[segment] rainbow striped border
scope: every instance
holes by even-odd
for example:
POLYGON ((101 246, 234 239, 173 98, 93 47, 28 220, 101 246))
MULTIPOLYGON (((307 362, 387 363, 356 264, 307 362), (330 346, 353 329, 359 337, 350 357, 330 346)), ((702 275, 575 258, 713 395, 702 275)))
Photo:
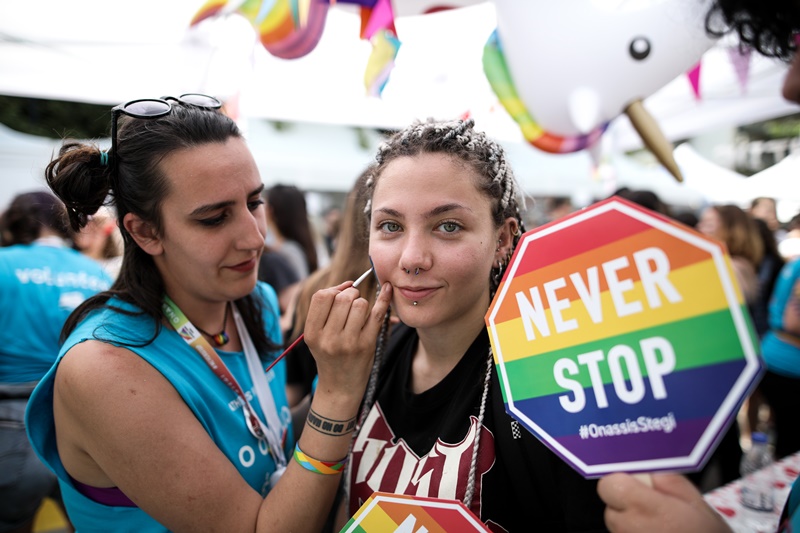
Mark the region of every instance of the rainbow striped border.
POLYGON ((546 445, 586 477, 597 477, 613 472, 692 471, 696 469, 705 462, 740 406, 760 378, 764 370, 761 360, 755 349, 751 331, 738 301, 734 284, 726 267, 725 252, 723 247, 625 200, 615 196, 565 218, 527 232, 519 243, 499 289, 485 318, 494 351, 495 361, 508 412, 530 430, 546 445), (496 318, 511 283, 507 282, 514 277, 528 246, 538 240, 575 225, 590 222, 594 217, 613 211, 650 226, 709 253, 719 275, 723 291, 745 359, 745 366, 725 399, 688 456, 589 465, 549 435, 515 404, 507 373, 501 341, 498 336, 496 318))

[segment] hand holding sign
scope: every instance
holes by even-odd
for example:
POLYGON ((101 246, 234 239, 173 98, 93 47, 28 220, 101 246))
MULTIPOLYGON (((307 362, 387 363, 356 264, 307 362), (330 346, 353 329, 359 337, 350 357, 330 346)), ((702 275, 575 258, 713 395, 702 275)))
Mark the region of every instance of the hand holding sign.
POLYGON ((652 475, 653 485, 645 487, 632 476, 618 473, 608 475, 598 482, 598 493, 608 506, 606 513, 606 524, 613 533, 624 533, 628 531, 646 531, 650 533, 667 533, 677 531, 695 531, 707 533, 733 533, 722 517, 704 502, 703 497, 690 481, 682 476, 670 474, 652 475))
POLYGON ((617 471, 693 470, 702 466, 761 372, 756 343, 740 292, 736 288, 727 254, 720 244, 668 219, 615 197, 523 235, 486 318, 508 412, 587 478, 617 471))

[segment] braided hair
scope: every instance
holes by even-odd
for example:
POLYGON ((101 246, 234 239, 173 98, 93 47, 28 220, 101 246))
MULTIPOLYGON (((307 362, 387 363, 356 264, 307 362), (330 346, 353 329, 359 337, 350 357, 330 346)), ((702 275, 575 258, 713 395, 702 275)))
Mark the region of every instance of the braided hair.
MULTIPOLYGON (((474 119, 441 121, 416 121, 407 128, 396 133, 380 146, 372 174, 365 182, 366 196, 365 212, 370 218, 372 206, 371 199, 380 176, 389 163, 400 157, 411 157, 425 153, 437 153, 446 154, 467 164, 481 180, 476 186, 493 201, 492 218, 498 228, 506 218, 512 217, 517 220, 519 231, 513 235, 512 251, 525 230, 520 207, 525 208, 524 198, 502 147, 483 133, 474 129, 474 119)), ((495 292, 502 274, 502 266, 493 269, 490 279, 491 295, 495 292)))

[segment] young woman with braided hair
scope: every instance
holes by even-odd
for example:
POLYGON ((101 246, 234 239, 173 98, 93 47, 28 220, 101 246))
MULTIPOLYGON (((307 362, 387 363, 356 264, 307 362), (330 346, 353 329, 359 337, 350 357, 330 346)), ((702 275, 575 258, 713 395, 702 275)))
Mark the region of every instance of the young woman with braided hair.
POLYGON ((380 337, 373 370, 353 444, 346 479, 346 515, 350 517, 374 491, 461 500, 494 531, 603 531, 602 504, 595 492, 595 482, 586 481, 505 414, 484 317, 511 254, 524 229, 519 207, 520 193, 501 146, 474 129, 472 120, 441 122, 419 122, 394 135, 380 148, 372 176, 367 181, 367 214, 369 218, 369 251, 379 280, 393 286, 392 306, 402 323, 380 337))

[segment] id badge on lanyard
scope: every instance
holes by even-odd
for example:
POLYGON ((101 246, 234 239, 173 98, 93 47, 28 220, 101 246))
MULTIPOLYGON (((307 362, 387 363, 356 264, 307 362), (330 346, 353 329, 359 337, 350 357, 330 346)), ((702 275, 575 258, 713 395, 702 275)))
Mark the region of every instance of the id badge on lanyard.
POLYGON ((240 314, 235 305, 231 303, 235 323, 243 349, 252 381, 257 393, 258 400, 266 419, 266 424, 260 420, 241 387, 215 350, 170 298, 164 294, 162 309, 170 324, 186 343, 190 345, 203 359, 216 376, 234 392, 241 402, 246 425, 253 436, 266 445, 276 465, 276 470, 269 478, 269 485, 274 486, 286 468, 287 462, 283 448, 286 431, 279 417, 273 396, 254 346, 240 314))

